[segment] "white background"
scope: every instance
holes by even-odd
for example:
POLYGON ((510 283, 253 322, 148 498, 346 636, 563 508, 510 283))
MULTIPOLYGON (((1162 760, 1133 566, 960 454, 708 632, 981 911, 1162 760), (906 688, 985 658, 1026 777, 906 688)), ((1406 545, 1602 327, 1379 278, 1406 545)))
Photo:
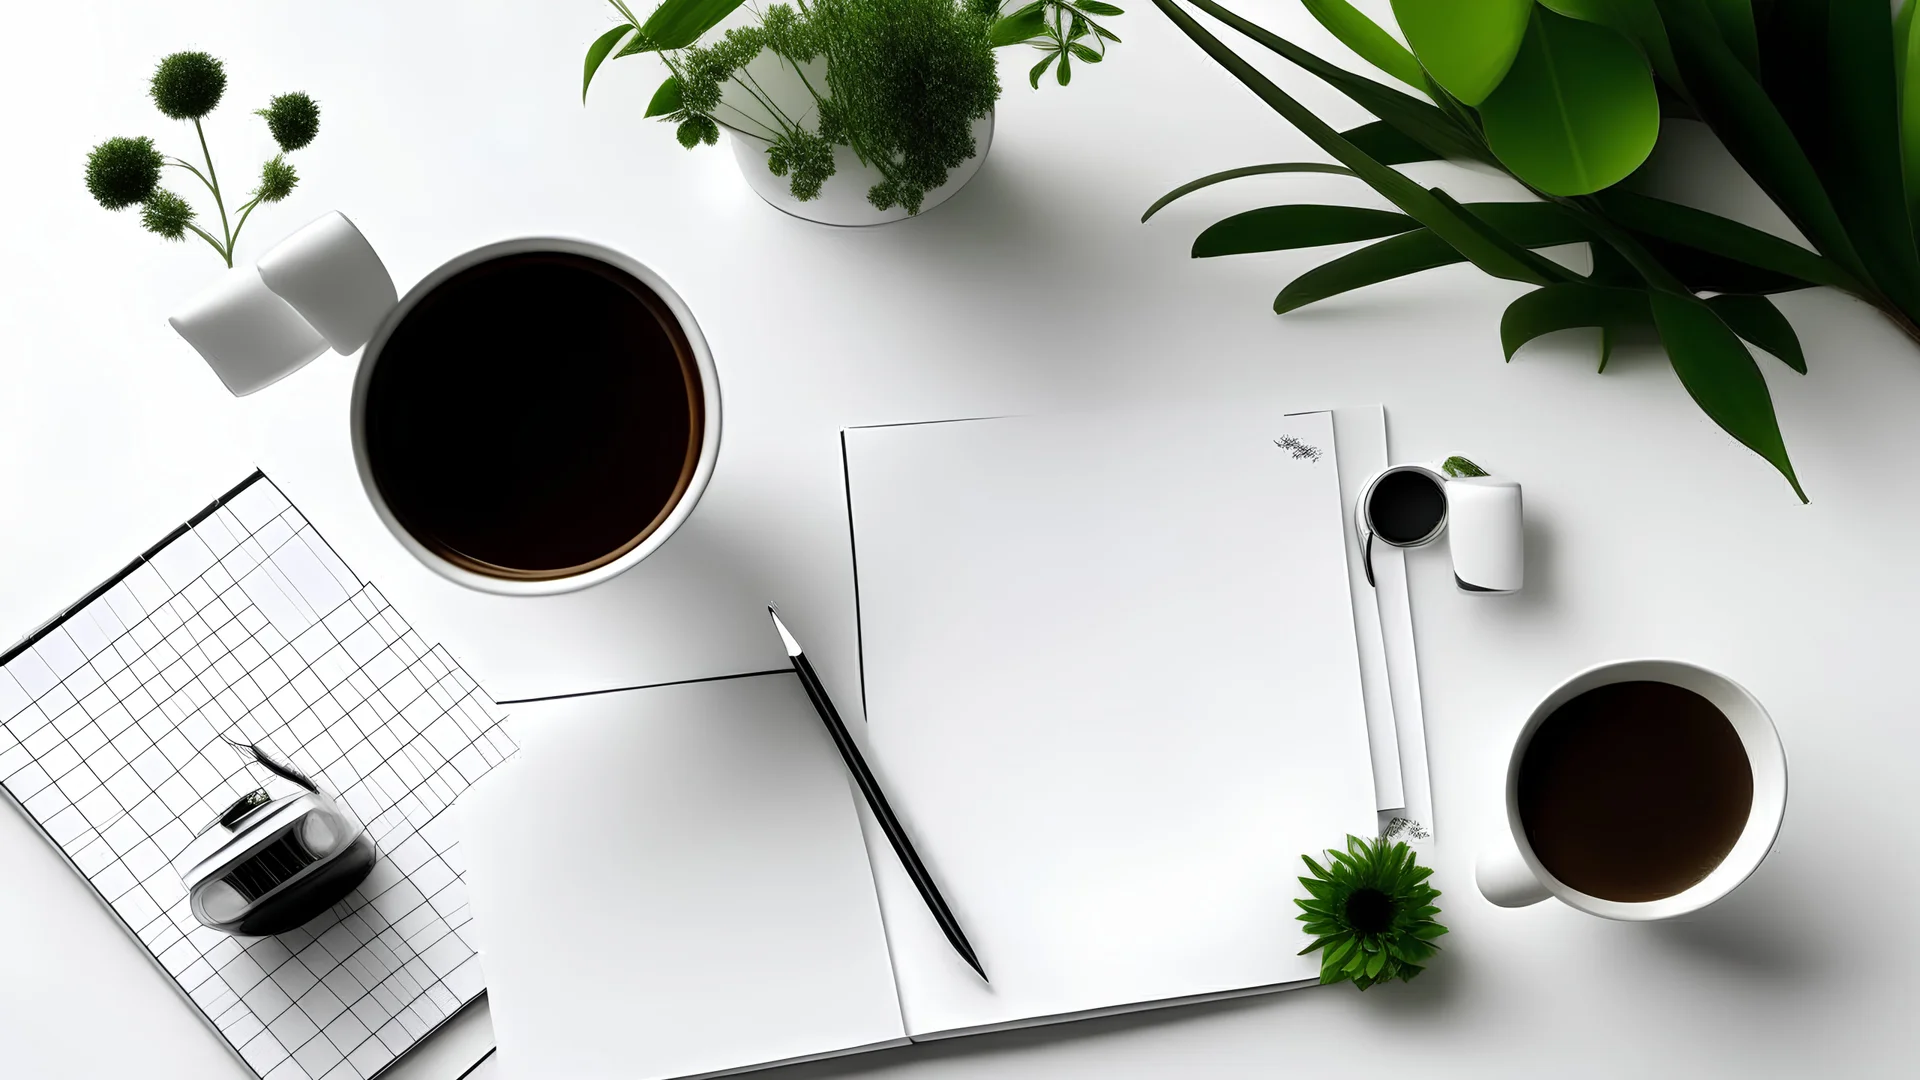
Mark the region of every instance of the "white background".
MULTIPOLYGON (((1810 505, 1700 415, 1656 353, 1630 349, 1596 377, 1590 340, 1570 333, 1500 362, 1497 317, 1520 288, 1457 266, 1276 319, 1271 295, 1326 252, 1188 261, 1192 235, 1226 213, 1282 200, 1378 202, 1351 180, 1279 176, 1221 186, 1138 224, 1151 199, 1198 174, 1253 162, 1321 157, 1145 5, 1114 22, 1125 43, 1068 87, 1026 88, 1027 52, 1007 55, 996 146, 973 184, 925 218, 864 232, 817 228, 769 210, 749 192, 723 147, 688 153, 640 113, 660 74, 646 57, 613 64, 581 107, 579 58, 610 17, 594 0, 133 2, 9 5, 0 204, 0 639, 25 634, 261 462, 347 560, 499 696, 777 666, 758 605, 774 597, 847 701, 854 627, 835 434, 842 425, 1193 396, 1267 400, 1291 410, 1384 401, 1397 457, 1464 453, 1527 486, 1528 588, 1507 599, 1455 595, 1440 551, 1411 560, 1438 822, 1447 952, 1419 982, 1357 994, 1346 988, 922 1047, 795 1071, 807 1077, 1269 1077, 1287 1069, 1419 1068, 1437 1075, 1803 1073, 1817 1067, 1892 1073, 1915 1004, 1912 831, 1903 819, 1914 758, 1909 620, 1920 594, 1909 551, 1920 522, 1911 419, 1920 408, 1920 351, 1862 305, 1825 291, 1782 297, 1811 358, 1806 378, 1762 359, 1810 505), (292 200, 254 215, 242 258, 328 209, 346 211, 376 244, 403 290, 440 262, 480 243, 531 233, 577 234, 622 249, 666 274, 697 312, 723 374, 727 437, 715 483, 691 524, 654 559, 611 585, 570 599, 510 603, 465 595, 408 561, 357 494, 344 427, 352 361, 331 355, 254 398, 235 401, 163 319, 220 270, 205 245, 169 245, 93 205, 80 182, 86 149, 111 134, 153 134, 169 152, 188 152, 191 130, 158 117, 144 95, 158 57, 191 46, 226 58, 232 83, 208 130, 230 188, 241 188, 271 146, 253 110, 274 92, 304 88, 323 103, 322 136, 294 158, 305 179, 292 200), (1789 752, 1792 794, 1777 851, 1750 884, 1713 910, 1668 926, 1611 925, 1557 906, 1500 912, 1476 898, 1469 873, 1479 839, 1495 826, 1506 743, 1534 700, 1579 667, 1627 655, 1682 656, 1744 681, 1774 713, 1789 752)), ((234 1062, 18 814, 0 813, 0 1073, 24 1077, 238 1077, 234 1062)), ((1255 12, 1305 45, 1346 58, 1293 2, 1255 12)), ((1343 126, 1364 116, 1290 70, 1281 81, 1343 126)), ((1408 170, 1429 183, 1462 171, 1431 163, 1408 170)), ((1453 186, 1469 198, 1499 189, 1483 177, 1453 186)))

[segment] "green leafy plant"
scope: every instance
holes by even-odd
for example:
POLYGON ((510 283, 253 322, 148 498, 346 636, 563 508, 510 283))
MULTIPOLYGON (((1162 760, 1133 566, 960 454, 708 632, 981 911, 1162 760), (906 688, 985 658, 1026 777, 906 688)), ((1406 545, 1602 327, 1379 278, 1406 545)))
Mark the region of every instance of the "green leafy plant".
POLYGON ((1125 14, 1122 8, 1097 0, 1035 0, 993 22, 989 31, 992 44, 998 47, 1020 44, 1031 45, 1042 53, 1042 58, 1029 72, 1030 85, 1037 90, 1041 78, 1052 66, 1059 86, 1069 85, 1074 59, 1089 65, 1104 60, 1108 43, 1119 43, 1121 39, 1097 21, 1095 16, 1110 17, 1125 14))
POLYGON ((87 190, 104 209, 119 211, 139 204, 142 227, 167 239, 182 240, 190 232, 208 242, 230 268, 240 232, 256 206, 283 201, 298 185, 298 174, 285 155, 309 145, 318 134, 319 107, 309 95, 297 92, 278 95, 256 113, 264 119, 280 153, 261 165, 260 180, 248 200, 235 208, 231 224, 201 121, 221 103, 228 82, 223 63, 202 51, 182 51, 163 58, 150 81, 149 95, 162 116, 191 122, 200 145, 205 171, 186 159, 162 155, 149 137, 113 137, 94 147, 88 156, 85 175, 87 190), (166 167, 180 168, 194 175, 209 190, 221 222, 218 236, 199 225, 193 205, 160 183, 166 167))
POLYGON ((1622 332, 1636 330, 1656 336, 1685 390, 1716 424, 1779 471, 1804 502, 1766 383, 1748 346, 1759 347, 1803 375, 1807 363, 1795 331, 1769 295, 1821 285, 1861 298, 1920 342, 1920 77, 1908 60, 1920 52, 1912 0, 1900 12, 1859 0, 1391 0, 1404 43, 1343 0, 1302 0, 1318 21, 1355 53, 1412 94, 1341 68, 1210 0, 1154 0, 1187 36, 1338 163, 1292 162, 1248 166, 1199 178, 1152 205, 1143 219, 1190 192, 1243 175, 1325 171, 1359 178, 1396 208, 1360 216, 1347 207, 1291 205, 1238 214, 1207 229, 1193 247, 1195 258, 1371 240, 1287 283, 1273 303, 1280 314, 1365 286, 1458 262, 1534 287, 1509 306, 1499 327, 1506 357, 1539 335, 1575 327, 1598 328, 1601 372, 1622 332), (1627 184, 1666 134, 1663 117, 1702 121, 1806 239, 1806 247, 1715 214, 1640 193, 1627 184), (1186 7, 1196 8, 1335 88, 1377 119, 1341 132, 1324 122, 1202 26, 1186 7), (1392 167, 1437 159, 1492 166, 1527 187, 1533 200, 1464 204, 1392 167), (1590 248, 1592 271, 1581 275, 1535 253, 1538 248, 1578 243, 1590 248))
POLYGON ((1039 0, 1001 18, 998 0, 797 0, 756 11, 756 21, 702 40, 741 6, 743 0, 665 0, 644 21, 622 0, 608 0, 623 21, 594 40, 585 54, 582 101, 606 61, 644 53, 658 54, 669 72, 644 113, 674 125, 678 142, 689 148, 716 143, 723 127, 763 141, 771 173, 787 178, 795 199, 811 200, 836 170, 834 147, 845 146, 883 178, 868 189, 869 202, 881 211, 897 205, 917 214, 927 192, 945 183, 950 171, 977 153, 971 125, 990 110, 1001 92, 991 49, 1025 42, 1048 52, 1032 81, 1058 59, 1057 77, 1062 86, 1070 80, 1070 57, 1097 64, 1116 37, 1092 18, 1121 14, 1120 8, 1093 0, 1039 0), (797 101, 764 84, 751 65, 762 54, 772 54, 804 90, 797 101))
POLYGON ((1413 851, 1404 843, 1381 838, 1365 841, 1349 835, 1346 850, 1328 849, 1324 866, 1309 856, 1301 856, 1313 875, 1299 878, 1310 897, 1294 901, 1302 910, 1297 917, 1316 938, 1300 954, 1321 951, 1321 984, 1351 981, 1361 990, 1395 979, 1407 982, 1419 974, 1439 948, 1431 942, 1448 930, 1433 919, 1440 909, 1432 903, 1442 894, 1425 883, 1432 870, 1418 866, 1413 851))

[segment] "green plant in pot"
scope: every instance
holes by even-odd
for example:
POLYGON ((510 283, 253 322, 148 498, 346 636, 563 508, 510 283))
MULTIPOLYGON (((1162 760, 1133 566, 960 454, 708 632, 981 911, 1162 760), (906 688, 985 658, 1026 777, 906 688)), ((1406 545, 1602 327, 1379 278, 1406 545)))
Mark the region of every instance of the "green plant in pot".
POLYGON ((673 125, 679 142, 689 148, 716 143, 723 128, 761 155, 766 173, 784 180, 785 193, 801 204, 820 199, 824 185, 845 166, 835 148, 845 148, 865 175, 865 200, 875 210, 918 214, 929 196, 976 157, 1000 88, 993 49, 1027 43, 1045 54, 1030 76, 1034 85, 1050 69, 1063 86, 1070 81, 1073 62, 1098 63, 1116 36, 1095 18, 1122 12, 1096 0, 1038 0, 1003 16, 996 0, 797 0, 752 11, 750 20, 719 30, 743 0, 665 0, 644 20, 623 0, 608 0, 623 21, 597 38, 586 51, 582 99, 605 61, 645 53, 657 54, 668 71, 645 113, 673 125))
POLYGON ((1343 69, 1211 0, 1154 0, 1187 36, 1335 161, 1257 164, 1203 177, 1166 195, 1145 216, 1193 190, 1254 173, 1323 172, 1356 177, 1393 204, 1394 212, 1309 204, 1270 206, 1235 215, 1204 230, 1193 246, 1195 258, 1370 240, 1287 283, 1273 303, 1280 314, 1382 281, 1461 261, 1533 288, 1506 308, 1499 331, 1507 357, 1536 336, 1574 326, 1600 329, 1600 370, 1622 330, 1642 329, 1656 336, 1684 388, 1714 422, 1780 472, 1804 502, 1752 345, 1804 374, 1807 364, 1795 331, 1769 295, 1818 285, 1838 289, 1867 302, 1920 342, 1920 70, 1912 0, 1895 16, 1885 3, 1853 0, 1392 0, 1399 38, 1342 0, 1301 0, 1314 17, 1349 48, 1405 90, 1343 69), (1641 193, 1630 181, 1677 119, 1704 123, 1806 239, 1804 246, 1715 214, 1641 193), (1190 6, 1333 86, 1378 119, 1345 131, 1335 130, 1203 27, 1190 6), (1393 166, 1442 159, 1494 167, 1524 185, 1532 199, 1462 204, 1440 187, 1423 187, 1393 166), (1578 274, 1536 253, 1538 248, 1586 243, 1593 269, 1578 274))

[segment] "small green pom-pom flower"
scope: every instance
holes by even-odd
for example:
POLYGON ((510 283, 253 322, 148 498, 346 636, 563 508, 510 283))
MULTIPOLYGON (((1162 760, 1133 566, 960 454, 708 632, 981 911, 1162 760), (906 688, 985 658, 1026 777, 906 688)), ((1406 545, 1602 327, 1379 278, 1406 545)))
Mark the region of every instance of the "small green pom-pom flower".
POLYGON ((96 146, 89 154, 86 167, 86 185, 89 192, 102 207, 113 211, 144 202, 154 194, 158 186, 164 160, 149 138, 114 137, 96 146))
POLYGON ((194 219, 195 212, 185 200, 167 189, 157 189, 147 201, 141 213, 141 221, 144 228, 169 240, 179 240, 184 238, 188 224, 194 219))
POLYGON ((265 109, 257 110, 257 114, 265 118, 272 136, 281 149, 288 152, 299 150, 310 144, 317 134, 319 123, 319 109, 317 103, 305 93, 293 92, 275 96, 265 109))
POLYGON ((263 163, 261 181, 257 193, 262 202, 277 203, 289 195, 298 183, 298 175, 293 166, 285 161, 283 154, 263 163))
POLYGON ((199 119, 213 110, 219 103, 227 86, 223 63, 206 53, 193 50, 170 54, 161 61, 152 79, 150 93, 155 104, 164 115, 176 120, 199 119))

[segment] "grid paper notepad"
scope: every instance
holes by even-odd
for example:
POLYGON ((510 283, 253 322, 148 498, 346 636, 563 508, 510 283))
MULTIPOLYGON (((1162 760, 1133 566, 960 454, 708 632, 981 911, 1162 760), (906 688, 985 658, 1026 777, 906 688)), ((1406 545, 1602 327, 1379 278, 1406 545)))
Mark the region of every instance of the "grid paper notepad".
POLYGON ((64 855, 252 1070, 267 1080, 368 1080, 484 990, 447 808, 459 793, 514 751, 497 710, 442 646, 427 646, 371 585, 360 582, 270 480, 256 473, 0 661, 0 785, 64 855), (298 930, 269 938, 235 938, 199 925, 171 863, 194 835, 261 779, 224 738, 257 743, 312 776, 364 825, 381 855, 372 873, 353 894, 298 930))

